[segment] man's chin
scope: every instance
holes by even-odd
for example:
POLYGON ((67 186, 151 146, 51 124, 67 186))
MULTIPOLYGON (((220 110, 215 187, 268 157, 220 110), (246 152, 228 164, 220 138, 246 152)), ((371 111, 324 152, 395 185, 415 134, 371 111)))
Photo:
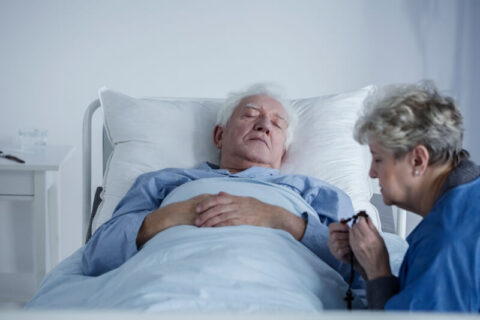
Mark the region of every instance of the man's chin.
POLYGON ((259 156, 256 154, 254 155, 248 156, 244 159, 247 161, 253 164, 254 165, 252 166, 274 167, 272 166, 273 162, 271 159, 272 158, 259 156))
POLYGON ((264 141, 260 139, 251 139, 253 140, 248 140, 249 147, 250 147, 253 149, 259 150, 260 149, 267 150, 269 153, 270 149, 267 143, 267 142, 264 141))

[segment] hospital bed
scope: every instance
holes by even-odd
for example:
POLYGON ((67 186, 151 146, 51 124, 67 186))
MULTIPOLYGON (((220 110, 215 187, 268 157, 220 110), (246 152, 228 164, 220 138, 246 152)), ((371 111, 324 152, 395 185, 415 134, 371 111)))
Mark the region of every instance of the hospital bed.
MULTIPOLYGON (((192 167, 205 160, 215 163, 218 156, 210 142, 216 112, 221 103, 219 99, 133 98, 103 87, 99 92, 100 98, 90 104, 84 118, 84 164, 84 189, 83 230, 86 241, 101 224, 108 220, 116 205, 137 177, 142 173, 169 167, 192 167), (92 118, 97 111, 103 112, 104 126, 101 136, 102 141, 104 177, 101 188, 92 185, 92 118)), ((305 174, 324 180, 344 190, 351 198, 355 210, 366 210, 378 229, 382 228, 379 212, 369 200, 378 189, 368 175, 370 159, 368 148, 353 141, 351 132, 364 98, 375 88, 370 86, 355 91, 333 95, 294 100, 293 104, 300 116, 296 137, 281 168, 281 172, 305 174)), ((66 278, 81 277, 79 266, 81 248, 48 274, 32 304, 33 308, 48 309, 64 309, 50 304, 52 296, 61 300, 63 295, 82 289, 87 281, 83 279, 71 287, 50 296, 51 291, 62 286, 66 278), (42 306, 42 295, 46 297, 43 302, 50 301, 42 306)), ((190 306, 184 310, 180 299, 174 308, 153 307, 142 305, 135 310, 163 311, 167 318, 180 318, 184 316, 202 318, 207 312, 209 320, 213 317, 231 318, 258 317, 264 319, 271 317, 268 309, 255 309, 256 305, 237 305, 233 308, 229 307, 190 306), (253 316, 244 312, 253 311, 253 316), (266 314, 259 316, 258 311, 266 314)), ((344 303, 336 291, 343 291, 346 284, 341 284, 341 290, 331 287, 311 289, 321 291, 322 299, 337 294, 337 301, 322 302, 313 309, 308 306, 296 308, 297 304, 303 304, 303 298, 292 303, 290 311, 279 308, 282 314, 276 313, 274 317, 279 318, 291 315, 305 318, 327 316, 333 319, 346 319, 350 314, 343 312, 332 312, 327 309, 343 308, 344 303), (318 313, 322 309, 328 310, 318 313)), ((396 209, 385 214, 397 214, 396 235, 384 233, 391 256, 392 266, 398 270, 405 250, 405 212, 396 209)), ((114 318, 119 319, 131 316, 149 318, 150 314, 131 312, 123 314, 114 311, 96 312, 70 313, 79 318, 85 317, 114 318)), ((361 311, 356 318, 380 318, 385 315, 361 311)), ((335 278, 339 287, 342 280, 326 267, 323 278, 335 278)), ((61 315, 69 315, 69 311, 61 310, 57 312, 43 311, 50 318, 61 315)), ((64 308, 70 310, 79 310, 81 303, 64 308)), ((364 301, 363 293, 358 292, 357 303, 364 301)), ((281 303, 285 306, 290 304, 288 295, 281 303)), ((118 286, 110 290, 123 291, 126 287, 118 286)), ((28 317, 37 313, 31 311, 22 315, 28 317)), ((124 274, 134 272, 136 269, 127 269, 124 274)), ((199 270, 188 270, 190 276, 199 270)), ((99 284, 93 284, 97 290, 101 290, 99 284)), ((90 309, 102 308, 97 304, 90 309)), ((12 313, 10 319, 15 319, 16 314, 12 313)), ((122 282, 120 276, 114 283, 122 282)), ((388 315, 394 319, 400 315, 388 315)), ((299 248, 293 246, 292 253, 299 248)), ((357 304, 357 308, 362 309, 361 304, 357 304)), ((190 232, 181 228, 181 232, 190 232)), ((252 296, 256 289, 252 287, 252 296)), ((152 251, 159 249, 152 246, 152 251)), ((129 299, 128 295, 121 298, 129 299)))
MULTIPOLYGON (((322 120, 316 126, 323 127, 323 131, 312 129, 309 134, 301 133, 309 139, 318 139, 313 154, 314 158, 302 166, 303 173, 312 175, 322 179, 326 175, 326 180, 347 190, 350 195, 359 198, 356 209, 366 209, 374 217, 377 227, 381 227, 382 214, 387 219, 386 215, 393 215, 395 223, 395 233, 404 239, 406 235, 406 220, 407 214, 405 210, 395 207, 385 212, 379 212, 371 203, 367 203, 371 198, 373 194, 380 194, 377 180, 373 180, 368 177, 368 169, 370 157, 366 147, 361 147, 354 142, 349 131, 353 129, 353 123, 359 111, 364 97, 369 91, 374 90, 373 85, 356 91, 335 95, 293 100, 303 112, 303 121, 300 125, 304 125, 305 120, 312 115, 314 120, 322 120), (341 173, 342 169, 336 164, 337 160, 344 164, 354 166, 347 174, 341 173), (329 163, 324 170, 317 170, 311 167, 322 166, 313 162, 328 159, 329 163), (319 156, 325 150, 332 152, 339 151, 346 155, 319 156), (328 136, 337 135, 336 140, 330 142, 327 138, 317 137, 316 134, 321 135, 326 132, 328 136), (336 169, 333 174, 326 174, 332 167, 336 169), (346 186, 350 183, 354 183, 354 187, 346 186), (367 172, 357 172, 365 168, 367 172), (356 192, 355 188, 364 188, 356 192), (337 178, 337 174, 344 177, 337 178)), ((102 110, 100 99, 96 99, 88 107, 84 115, 83 136, 83 233, 87 240, 91 236, 92 228, 96 229, 100 223, 94 221, 98 207, 101 203, 101 192, 105 192, 102 187, 92 186, 92 119, 95 113, 102 110), (92 203, 92 194, 95 198, 92 203)), ((209 103, 218 104, 222 101, 217 99, 172 98, 146 99, 154 103, 178 104, 191 105, 184 111, 196 115, 195 107, 208 105, 209 103)), ((108 130, 102 130, 102 166, 104 176, 115 147, 108 135, 108 130)), ((209 139, 203 139, 201 146, 208 150, 205 154, 208 159, 215 161, 209 139)), ((302 163, 297 157, 288 163, 286 172, 298 173, 298 165, 293 169, 293 164, 302 163)), ((201 160, 197 158, 185 162, 188 167, 201 160)), ((163 167, 175 166, 177 159, 165 163, 163 167)), ((173 150, 179 159, 183 157, 177 150, 173 150)), ((132 100, 130 104, 135 105, 139 100, 132 100)), ((121 122, 122 125, 129 126, 128 122, 121 122)), ((295 152, 301 148, 298 144, 295 152)), ((113 208, 109 205, 108 212, 113 208)), ((123 97, 123 101, 130 97, 123 97)), ((154 113, 163 114, 153 110, 154 113)))

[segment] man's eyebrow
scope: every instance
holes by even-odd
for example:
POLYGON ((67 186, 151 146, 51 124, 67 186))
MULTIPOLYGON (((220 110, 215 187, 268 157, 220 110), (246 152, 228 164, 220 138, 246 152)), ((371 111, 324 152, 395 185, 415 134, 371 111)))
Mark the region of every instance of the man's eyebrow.
MULTIPOLYGON (((244 106, 247 108, 251 108, 257 110, 261 110, 261 108, 251 103, 248 103, 244 106)), ((275 116, 288 123, 288 120, 283 116, 278 113, 275 113, 275 116)))
POLYGON ((244 106, 248 108, 252 108, 256 110, 260 110, 261 109, 257 106, 253 104, 249 103, 248 103, 244 106))

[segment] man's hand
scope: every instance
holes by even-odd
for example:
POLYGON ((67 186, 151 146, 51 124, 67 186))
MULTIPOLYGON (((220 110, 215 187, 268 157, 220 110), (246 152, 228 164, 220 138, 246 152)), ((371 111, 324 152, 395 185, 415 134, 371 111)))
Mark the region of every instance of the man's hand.
POLYGON ((196 206, 210 195, 207 194, 202 194, 188 200, 172 203, 162 208, 155 210, 146 217, 137 235, 137 247, 141 246, 153 237, 158 233, 170 227, 181 225, 195 225, 195 219, 199 216, 195 211, 196 206))
POLYGON ((196 207, 196 211, 199 215, 195 222, 198 227, 215 227, 245 225, 252 225, 280 229, 290 232, 297 240, 301 239, 305 230, 306 224, 303 219, 280 207, 268 204, 251 197, 234 196, 224 192, 214 195, 210 195, 202 200, 196 207))
POLYGON ((363 268, 368 280, 371 280, 376 278, 392 276, 389 260, 389 255, 383 239, 378 232, 371 219, 367 219, 360 217, 357 222, 352 228, 350 232, 349 240, 351 248, 358 262, 363 268))

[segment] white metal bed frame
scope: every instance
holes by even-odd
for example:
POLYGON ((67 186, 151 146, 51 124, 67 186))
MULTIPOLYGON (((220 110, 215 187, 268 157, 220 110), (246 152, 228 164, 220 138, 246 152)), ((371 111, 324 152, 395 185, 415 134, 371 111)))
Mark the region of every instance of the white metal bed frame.
MULTIPOLYGON (((84 115, 83 124, 83 145, 82 149, 83 165, 83 205, 82 209, 83 213, 82 226, 82 233, 86 242, 89 236, 88 234, 91 221, 92 209, 92 163, 92 121, 94 113, 101 107, 100 99, 95 99, 88 107, 84 115)), ((392 207, 392 214, 396 217, 395 232, 404 239, 406 238, 406 228, 407 212, 404 210, 396 207, 392 207)), ((102 157, 103 163, 103 173, 105 170, 106 162, 113 149, 113 147, 103 129, 102 157)), ((378 183, 374 182, 373 184, 375 194, 380 194, 378 183)))

